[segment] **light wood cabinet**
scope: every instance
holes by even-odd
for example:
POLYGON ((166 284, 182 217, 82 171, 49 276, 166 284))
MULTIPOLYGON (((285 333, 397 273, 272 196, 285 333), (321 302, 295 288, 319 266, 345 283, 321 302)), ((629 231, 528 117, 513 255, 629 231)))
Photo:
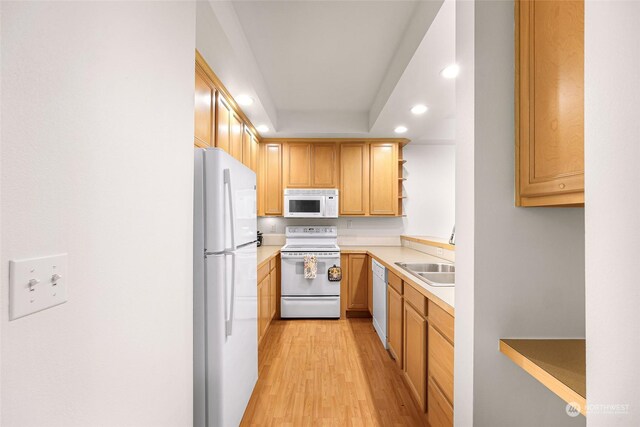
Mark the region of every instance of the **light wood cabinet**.
POLYGON ((453 419, 454 415, 453 406, 449 403, 433 380, 429 378, 428 383, 428 391, 427 395, 428 405, 428 419, 430 427, 453 427, 453 419))
POLYGON ((366 254, 348 254, 348 268, 347 266, 348 281, 347 310, 368 311, 368 294, 367 290, 368 284, 367 266, 368 266, 366 254))
POLYGON ((340 215, 350 216, 351 215, 362 216, 368 214, 369 188, 369 167, 368 144, 365 142, 356 142, 352 143, 344 143, 340 144, 340 180, 339 207, 340 215))
POLYGON ((389 285, 387 288, 387 333, 388 349, 400 369, 403 369, 403 298, 402 294, 395 290, 393 286, 389 285))
POLYGON ((307 188, 311 187, 311 143, 304 143, 293 142, 284 144, 284 188, 307 188))
POLYGON ((338 188, 338 167, 337 148, 335 143, 330 142, 328 143, 316 143, 312 144, 311 153, 311 187, 318 188, 338 188))
POLYGON ((242 160, 243 164, 251 169, 258 174, 258 155, 259 145, 257 140, 248 127, 244 126, 242 146, 243 144, 242 153, 242 160))
POLYGON ((259 204, 259 215, 277 216, 283 214, 283 197, 282 174, 282 144, 278 143, 269 143, 261 145, 262 154, 260 175, 259 204))
POLYGON ((284 188, 337 188, 337 168, 338 166, 336 148, 336 144, 331 142, 288 142, 284 144, 284 188))
POLYGON ((243 161, 243 124, 239 117, 236 114, 232 113, 230 115, 230 154, 235 158, 241 162, 243 161))
POLYGON ((580 205, 584 203, 584 1, 540 1, 516 0, 516 205, 521 206, 545 206, 580 205))
POLYGON ((367 256, 367 297, 368 305, 367 303, 369 313, 373 315, 373 281, 372 262, 372 258, 369 256, 367 256))
POLYGON ((216 127, 216 142, 215 146, 222 149, 228 153, 230 152, 230 129, 231 111, 226 100, 225 101, 223 96, 219 95, 217 100, 216 127))
POLYGON ((258 285, 258 342, 261 342, 266 332, 269 325, 270 317, 270 277, 268 274, 258 285))
POLYGON ((269 289, 270 297, 270 312, 269 319, 272 320, 276 315, 277 307, 278 303, 277 280, 277 273, 275 265, 270 273, 269 277, 269 281, 270 291, 269 289))
POLYGON ((426 391, 427 369, 427 322, 423 315, 412 306, 405 299, 404 308, 404 357, 403 366, 405 379, 410 389, 420 408, 426 412, 426 391))
POLYGON ((369 215, 396 215, 398 207, 398 163, 397 144, 385 143, 371 143, 369 147, 369 162, 370 168, 369 177, 370 181, 369 210, 369 215))
POLYGON ((195 79, 195 100, 194 111, 195 115, 194 132, 194 146, 204 148, 214 146, 214 131, 213 124, 215 117, 215 112, 216 92, 215 88, 209 81, 200 67, 196 66, 195 79))

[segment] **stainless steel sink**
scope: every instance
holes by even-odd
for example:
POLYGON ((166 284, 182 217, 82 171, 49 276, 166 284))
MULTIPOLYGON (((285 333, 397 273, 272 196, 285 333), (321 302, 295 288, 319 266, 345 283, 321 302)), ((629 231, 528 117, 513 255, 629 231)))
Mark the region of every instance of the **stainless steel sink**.
POLYGON ((432 286, 447 287, 451 287, 455 285, 455 267, 453 264, 439 263, 403 263, 395 262, 398 266, 405 270, 424 282, 432 286))

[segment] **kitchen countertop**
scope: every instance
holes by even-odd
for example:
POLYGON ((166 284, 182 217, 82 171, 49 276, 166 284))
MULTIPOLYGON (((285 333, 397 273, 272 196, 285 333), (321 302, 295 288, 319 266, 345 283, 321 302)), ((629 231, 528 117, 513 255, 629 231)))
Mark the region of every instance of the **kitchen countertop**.
POLYGON ((341 253, 345 254, 352 253, 367 253, 406 282, 409 282, 412 286, 447 312, 453 316, 455 315, 454 304, 454 287, 438 287, 429 285, 394 264, 395 262, 440 263, 449 263, 448 261, 416 250, 401 246, 352 246, 340 245, 341 253))
POLYGON ((257 267, 258 269, 264 265, 265 263, 269 261, 274 257, 278 255, 281 248, 281 246, 264 246, 264 245, 257 248, 257 267))

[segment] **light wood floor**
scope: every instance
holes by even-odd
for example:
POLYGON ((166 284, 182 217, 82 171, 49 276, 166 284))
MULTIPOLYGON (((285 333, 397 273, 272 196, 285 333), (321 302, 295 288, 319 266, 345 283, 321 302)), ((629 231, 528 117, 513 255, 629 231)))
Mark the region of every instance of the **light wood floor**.
POLYGON ((403 381, 400 371, 382 346, 374 330, 370 319, 352 319, 342 320, 304 320, 274 321, 264 339, 265 343, 260 352, 259 378, 243 419, 241 426, 292 426, 315 425, 342 426, 428 426, 426 416, 418 408, 403 381))

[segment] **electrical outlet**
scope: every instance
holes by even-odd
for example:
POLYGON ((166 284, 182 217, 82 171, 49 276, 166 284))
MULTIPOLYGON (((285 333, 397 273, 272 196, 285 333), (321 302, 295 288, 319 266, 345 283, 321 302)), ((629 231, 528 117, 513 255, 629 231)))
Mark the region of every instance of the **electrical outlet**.
POLYGON ((352 220, 348 220, 347 223, 347 228, 350 229, 352 228, 353 221, 352 220))
POLYGON ((66 286, 67 276, 67 254, 21 260, 10 260, 10 321, 63 303, 67 301, 67 290, 66 286))
POLYGON ((276 224, 272 224, 271 227, 271 233, 276 233, 276 224))
POLYGON ((442 248, 438 247, 437 250, 437 256, 442 257, 444 254, 444 252, 442 248))

